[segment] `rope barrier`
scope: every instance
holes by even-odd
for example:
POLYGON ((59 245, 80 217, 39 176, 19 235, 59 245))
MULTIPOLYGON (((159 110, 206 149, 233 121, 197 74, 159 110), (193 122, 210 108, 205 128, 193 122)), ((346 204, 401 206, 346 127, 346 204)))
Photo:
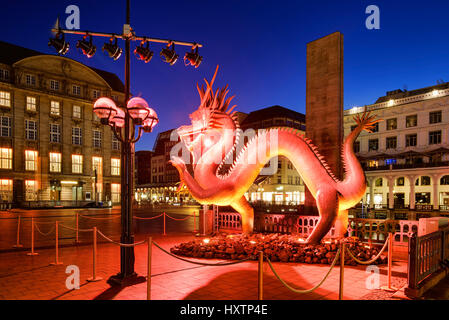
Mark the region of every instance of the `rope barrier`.
POLYGON ((178 221, 184 221, 191 217, 193 215, 190 215, 184 218, 174 218, 165 213, 164 213, 167 217, 173 220, 178 221))
POLYGON ((93 231, 93 227, 92 229, 85 229, 73 228, 68 226, 62 225, 64 224, 59 224, 59 226, 60 226, 67 229, 74 231, 87 232, 91 232, 93 231))
POLYGON ((331 271, 334 267, 337 261, 340 254, 341 249, 339 248, 333 262, 332 263, 328 271, 321 281, 316 285, 313 288, 305 290, 296 289, 287 284, 277 273, 274 268, 269 258, 266 255, 265 257, 273 273, 284 286, 291 291, 297 293, 303 294, 312 292, 322 285, 326 279, 327 279, 330 274, 331 271))
POLYGON ((375 257, 368 261, 364 261, 360 260, 356 257, 354 255, 350 250, 347 246, 346 249, 346 250, 351 258, 358 263, 364 265, 368 265, 373 263, 379 258, 386 248, 389 242, 390 236, 389 234, 389 236, 386 240, 381 250, 375 257))
POLYGON ((134 216, 135 219, 142 220, 150 220, 158 218, 164 215, 164 213, 161 214, 157 216, 151 217, 142 217, 134 216))
POLYGON ((154 240, 153 244, 165 253, 177 259, 194 264, 206 266, 225 266, 237 264, 249 261, 254 259, 254 256, 249 257, 249 258, 237 261, 229 262, 224 262, 215 264, 198 262, 186 259, 173 254, 159 246, 154 240))
POLYGON ((52 227, 48 233, 43 233, 39 228, 37 223, 34 223, 34 225, 37 231, 43 236, 44 236, 44 237, 49 235, 54 231, 55 227, 55 226, 52 227))
POLYGON ((82 215, 81 214, 78 216, 83 217, 88 219, 99 220, 108 220, 118 218, 122 217, 121 216, 107 217, 93 217, 82 215))
POLYGON ((132 247, 143 244, 147 242, 147 239, 140 242, 129 244, 125 244, 118 242, 115 241, 111 239, 105 235, 99 230, 96 231, 106 240, 111 243, 118 245, 122 247, 132 247))

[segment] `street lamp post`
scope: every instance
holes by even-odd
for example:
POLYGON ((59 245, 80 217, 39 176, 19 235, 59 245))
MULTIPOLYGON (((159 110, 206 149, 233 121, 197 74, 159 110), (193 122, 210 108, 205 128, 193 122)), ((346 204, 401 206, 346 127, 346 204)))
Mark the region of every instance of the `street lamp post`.
MULTIPOLYGON (((160 55, 172 66, 177 60, 178 56, 174 51, 174 45, 191 46, 191 51, 186 53, 184 57, 185 65, 199 66, 203 59, 198 53, 198 49, 203 45, 192 42, 177 41, 136 35, 130 26, 130 1, 126 0, 126 23, 123 27, 123 34, 119 34, 61 29, 58 22, 56 27, 51 30, 57 34, 55 38, 50 40, 49 45, 53 46, 59 54, 66 54, 69 49, 69 44, 65 41, 64 34, 71 34, 84 35, 83 40, 78 41, 77 47, 81 49, 86 56, 91 57, 95 54, 96 49, 92 42, 92 36, 109 37, 111 42, 104 45, 102 50, 106 50, 113 59, 117 60, 121 54, 121 50, 117 45, 117 39, 125 40, 125 106, 117 107, 111 99, 104 97, 97 99, 94 105, 94 111, 101 120, 103 124, 111 126, 114 134, 121 143, 122 148, 121 161, 121 243, 128 244, 134 243, 132 204, 133 194, 133 175, 134 145, 140 138, 143 132, 151 132, 153 127, 159 122, 156 114, 142 98, 130 98, 130 41, 137 41, 141 42, 134 52, 145 64, 151 60, 153 53, 148 46, 149 42, 164 43, 168 46, 163 48, 160 55), (139 129, 136 137, 136 125, 139 129), (90 41, 85 40, 88 36, 90 41)), ((120 254, 121 268, 118 274, 110 277, 108 283, 113 284, 127 285, 140 280, 134 270, 134 248, 130 246, 121 246, 120 254)))

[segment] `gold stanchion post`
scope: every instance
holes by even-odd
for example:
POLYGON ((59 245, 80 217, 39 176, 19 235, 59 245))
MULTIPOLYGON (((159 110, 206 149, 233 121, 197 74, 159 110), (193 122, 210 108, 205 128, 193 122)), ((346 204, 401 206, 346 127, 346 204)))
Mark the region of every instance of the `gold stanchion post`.
POLYGON ((76 212, 76 238, 75 242, 78 243, 79 243, 79 212, 76 212))
POLYGON ((387 286, 382 286, 381 289, 385 291, 389 291, 392 292, 398 291, 398 289, 393 287, 392 288, 391 281, 392 268, 393 250, 393 245, 394 237, 392 233, 389 233, 388 242, 388 271, 387 286))
POLYGON ((31 222, 31 252, 28 252, 27 255, 31 256, 38 255, 38 253, 34 252, 34 243, 35 239, 34 230, 35 229, 34 222, 34 217, 32 217, 31 222))
POLYGON ((147 300, 151 300, 151 269, 152 251, 152 237, 149 237, 148 240, 148 252, 147 271, 147 300))
POLYGON ((261 251, 259 252, 258 271, 258 300, 263 300, 263 262, 264 258, 263 255, 263 251, 261 251))
POLYGON ((93 227, 93 274, 91 278, 87 279, 87 281, 92 282, 98 281, 102 280, 102 278, 96 276, 96 269, 97 251, 97 227, 93 227))
POLYGON ((17 228, 16 240, 16 244, 12 246, 15 248, 20 248, 24 246, 21 244, 20 243, 20 229, 21 221, 21 217, 22 216, 18 215, 17 228))
POLYGON ((166 214, 164 211, 163 220, 163 234, 165 237, 166 233, 166 214))
POLYGON ((59 224, 58 226, 59 222, 57 221, 55 221, 55 262, 50 264, 53 265, 60 265, 63 263, 59 261, 59 224))
POLYGON ((344 281, 344 274, 345 248, 345 244, 342 240, 340 248, 340 275, 339 294, 339 300, 343 300, 344 281))

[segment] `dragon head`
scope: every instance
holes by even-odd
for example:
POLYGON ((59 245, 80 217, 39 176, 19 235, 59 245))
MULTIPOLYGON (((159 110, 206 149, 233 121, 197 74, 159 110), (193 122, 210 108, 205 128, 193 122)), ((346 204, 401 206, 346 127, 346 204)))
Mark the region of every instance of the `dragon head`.
MULTIPOLYGON (((223 139, 229 140, 228 136, 233 136, 238 125, 235 119, 233 110, 235 105, 229 108, 229 105, 234 96, 226 98, 229 91, 227 86, 214 92, 212 87, 218 71, 218 65, 210 84, 205 78, 206 87, 197 85, 201 101, 197 110, 190 114, 191 125, 182 126, 176 130, 181 140, 186 146, 190 152, 194 155, 194 162, 212 148, 219 144, 223 144, 223 139)), ((224 142, 226 145, 231 141, 224 142)), ((222 150, 229 149, 226 147, 222 150)))

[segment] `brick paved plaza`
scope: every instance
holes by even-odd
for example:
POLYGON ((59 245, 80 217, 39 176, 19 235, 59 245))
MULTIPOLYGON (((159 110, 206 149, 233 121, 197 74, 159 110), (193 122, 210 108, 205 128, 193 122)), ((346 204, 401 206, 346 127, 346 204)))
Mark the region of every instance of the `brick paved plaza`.
MULTIPOLYGON (((55 249, 37 249, 38 256, 27 256, 26 251, 8 252, 0 253, 0 299, 78 299, 82 300, 101 299, 146 299, 146 282, 123 288, 110 287, 106 282, 109 276, 119 272, 119 247, 109 243, 99 243, 98 248, 98 260, 97 275, 104 279, 98 282, 89 282, 85 281, 92 275, 92 246, 88 244, 60 248, 60 260, 64 264, 55 266, 49 264, 55 260, 55 249), (80 269, 80 290, 68 290, 65 285, 68 276, 65 272, 67 265, 77 265, 80 269)), ((238 300, 257 299, 257 262, 251 261, 229 266, 214 267, 194 265, 169 256, 153 246, 152 283, 152 299, 167 300, 198 299, 238 300)), ((339 266, 335 267, 323 285, 311 294, 295 294, 284 287, 272 273, 265 262, 264 267, 264 300, 320 299, 333 300, 338 299, 339 275, 339 266)), ((290 285, 296 288, 308 289, 320 281, 328 269, 330 265, 318 265, 287 263, 273 263, 282 278, 290 285)), ((393 294, 380 290, 370 290, 366 288, 365 282, 368 275, 365 266, 345 267, 344 299, 350 300, 359 299, 391 299, 393 294)), ((167 250, 177 243, 195 238, 190 234, 175 233, 165 236, 153 235, 153 239, 167 250)), ((399 257, 395 259, 393 270, 393 286, 401 288, 406 284, 406 273, 407 263, 399 257)), ((147 244, 136 247, 136 272, 140 275, 146 275, 147 244)), ((386 266, 380 266, 380 285, 386 285, 386 266)), ((141 241, 146 237, 140 234, 135 241, 141 241)), ((209 264, 219 260, 206 260, 209 264)))

